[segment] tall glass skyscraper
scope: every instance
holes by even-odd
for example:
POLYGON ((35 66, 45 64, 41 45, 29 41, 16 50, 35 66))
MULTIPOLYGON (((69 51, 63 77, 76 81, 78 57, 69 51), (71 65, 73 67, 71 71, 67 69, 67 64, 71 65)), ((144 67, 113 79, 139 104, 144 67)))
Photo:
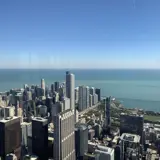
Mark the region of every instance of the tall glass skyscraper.
POLYGON ((74 92, 75 88, 75 75, 70 73, 68 70, 66 73, 66 95, 69 99, 70 97, 70 108, 73 110, 75 110, 75 90, 74 92))

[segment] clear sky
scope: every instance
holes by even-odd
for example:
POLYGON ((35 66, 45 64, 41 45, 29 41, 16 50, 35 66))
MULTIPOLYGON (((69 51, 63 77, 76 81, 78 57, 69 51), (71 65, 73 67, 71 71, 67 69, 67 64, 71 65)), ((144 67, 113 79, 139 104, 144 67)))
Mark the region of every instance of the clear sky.
POLYGON ((160 68, 160 0, 0 0, 0 68, 81 68, 160 68))

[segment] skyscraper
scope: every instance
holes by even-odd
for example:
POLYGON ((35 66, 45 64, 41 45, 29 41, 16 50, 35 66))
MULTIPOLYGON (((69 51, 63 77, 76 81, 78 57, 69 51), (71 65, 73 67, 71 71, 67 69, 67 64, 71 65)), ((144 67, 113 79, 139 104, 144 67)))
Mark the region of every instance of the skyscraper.
MULTIPOLYGON (((132 159, 132 155, 135 155, 137 160, 141 159, 140 158, 139 156, 140 152, 140 136, 135 134, 133 134, 123 133, 120 138, 119 145, 120 143, 121 150, 120 157, 121 155, 121 160, 132 159)), ((133 159, 135 159, 134 157, 133 159)))
POLYGON ((0 151, 0 157, 2 157, 4 159, 7 154, 12 153, 16 154, 16 155, 18 159, 20 158, 21 146, 21 131, 20 122, 20 118, 16 117, 11 117, 13 118, 8 118, 0 120, 0 151))
POLYGON ((126 133, 130 133, 139 135, 140 136, 141 144, 143 141, 143 131, 144 119, 143 115, 134 114, 132 115, 128 115, 124 113, 121 113, 120 118, 120 134, 126 133))
POLYGON ((101 99, 101 89, 97 88, 96 88, 95 92, 98 96, 98 101, 102 100, 101 99))
POLYGON ((99 144, 96 148, 95 152, 96 156, 96 160, 106 160, 104 159, 109 160, 114 160, 114 150, 115 149, 104 146, 100 146, 99 144))
POLYGON ((65 96, 62 100, 64 108, 64 110, 70 109, 70 99, 66 97, 65 96))
POLYGON ((54 83, 55 89, 55 91, 58 92, 59 90, 59 86, 60 88, 59 83, 60 82, 56 82, 54 83))
POLYGON ((95 94, 95 89, 96 88, 92 87, 90 89, 90 94, 93 95, 95 94))
POLYGON ((47 152, 48 146, 48 123, 47 119, 42 118, 38 117, 37 117, 33 119, 32 120, 32 150, 33 154, 34 154, 38 156, 40 160, 48 160, 48 156, 47 152))
POLYGON ((53 93, 55 90, 55 85, 53 84, 51 84, 51 92, 53 93))
POLYGON ((92 107, 93 103, 92 104, 93 99, 92 101, 93 97, 90 93, 89 98, 89 107, 92 107))
POLYGON ((43 89, 44 93, 43 95, 45 96, 45 80, 43 79, 41 79, 41 88, 43 89))
POLYGON ((66 74, 66 95, 69 99, 70 97, 70 108, 73 110, 75 110, 75 75, 70 73, 70 72, 67 71, 66 74))
POLYGON ((76 155, 76 159, 81 160, 85 159, 84 158, 85 153, 89 152, 88 151, 88 129, 86 124, 76 124, 75 131, 75 139, 76 155))
POLYGON ((105 115, 106 127, 109 127, 111 123, 110 110, 111 101, 111 97, 107 97, 105 101, 106 105, 105 103, 106 107, 105 111, 106 113, 105 115))
POLYGON ((96 94, 91 95, 93 96, 92 101, 93 105, 97 104, 98 102, 98 95, 96 94))
POLYGON ((27 139, 29 135, 31 138, 32 134, 32 124, 30 123, 24 122, 22 123, 21 124, 21 131, 22 141, 21 142, 22 146, 26 147, 27 145, 28 147, 28 143, 27 139))
POLYGON ((78 110, 81 111, 82 111, 88 108, 89 106, 89 87, 83 86, 79 86, 79 96, 78 100, 79 98, 78 103, 78 110))
POLYGON ((69 109, 57 114, 58 113, 53 113, 54 130, 54 153, 53 151, 54 159, 57 160, 64 160, 66 159, 71 160, 75 160, 75 139, 74 122, 75 118, 74 114, 74 110, 69 109))
POLYGON ((78 103, 79 93, 79 87, 75 88, 75 103, 78 103))

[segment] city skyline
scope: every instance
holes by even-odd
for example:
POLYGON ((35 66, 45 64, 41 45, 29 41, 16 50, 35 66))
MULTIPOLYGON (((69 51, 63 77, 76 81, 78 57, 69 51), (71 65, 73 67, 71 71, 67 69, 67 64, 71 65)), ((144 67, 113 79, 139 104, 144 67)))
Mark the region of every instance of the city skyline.
POLYGON ((154 69, 160 69, 160 53, 159 55, 160 49, 160 16, 159 18, 160 10, 160 2, 156 0, 154 2, 147 0, 137 1, 139 0, 120 1, 116 0, 110 1, 101 0, 101 1, 92 0, 84 1, 85 0, 77 1, 72 0, 60 2, 51 1, 45 2, 41 0, 37 0, 33 1, 29 0, 25 2, 19 0, 13 1, 9 0, 0 2, 0 17, 1 21, 0 38, 0 51, 1 59, 0 68, 33 68, 37 69, 50 68, 60 69, 65 68, 71 69, 76 68, 88 69, 95 68, 99 69, 104 68, 114 69, 115 68, 140 68, 145 69, 149 68, 154 69))

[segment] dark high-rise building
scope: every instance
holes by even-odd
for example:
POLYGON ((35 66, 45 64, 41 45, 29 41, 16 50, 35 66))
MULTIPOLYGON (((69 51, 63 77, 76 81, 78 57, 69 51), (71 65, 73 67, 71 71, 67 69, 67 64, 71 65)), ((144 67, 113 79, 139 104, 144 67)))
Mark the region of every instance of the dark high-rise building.
POLYGON ((96 87, 95 92, 98 96, 98 101, 102 100, 101 99, 101 90, 97 88, 96 87))
POLYGON ((121 158, 121 146, 119 145, 118 144, 115 148, 115 158, 114 156, 115 160, 120 160, 121 158))
POLYGON ((105 124, 106 122, 106 127, 110 126, 111 122, 110 112, 111 98, 112 97, 107 97, 106 100, 106 105, 105 103, 106 107, 106 111, 105 109, 106 114, 105 116, 106 120, 105 118, 106 121, 105 124))
POLYGON ((143 115, 136 115, 138 114, 133 115, 129 115, 122 113, 120 116, 120 134, 126 133, 130 133, 139 135, 141 138, 141 144, 143 141, 143 131, 144 119, 143 115))
POLYGON ((48 150, 47 152, 48 146, 48 123, 47 119, 37 117, 33 119, 32 120, 32 150, 33 154, 37 155, 38 156, 40 160, 48 160, 48 150))
POLYGON ((75 128, 75 141, 76 155, 76 159, 79 160, 83 160, 84 158, 85 153, 89 152, 88 151, 88 129, 86 125, 87 124, 77 124, 75 128))
POLYGON ((47 86, 46 85, 45 92, 46 97, 49 96, 50 90, 49 92, 49 87, 47 86))
POLYGON ((54 93, 55 89, 55 85, 53 84, 51 84, 51 92, 54 93))
POLYGON ((0 158, 1 156, 3 160, 4 159, 6 155, 10 153, 14 153, 17 157, 17 159, 20 159, 21 147, 21 135, 20 118, 18 117, 14 117, 10 118, 11 117, 4 119, 0 120, 0 158))
POLYGON ((54 83, 55 87, 55 91, 58 92, 59 90, 59 86, 60 88, 59 83, 60 82, 56 82, 54 83))
POLYGON ((36 95, 36 97, 40 97, 44 95, 44 89, 43 89, 40 87, 36 87, 35 91, 36 95))
POLYGON ((47 97, 45 103, 45 105, 47 106, 47 110, 50 114, 52 109, 53 103, 53 98, 51 97, 47 97))

